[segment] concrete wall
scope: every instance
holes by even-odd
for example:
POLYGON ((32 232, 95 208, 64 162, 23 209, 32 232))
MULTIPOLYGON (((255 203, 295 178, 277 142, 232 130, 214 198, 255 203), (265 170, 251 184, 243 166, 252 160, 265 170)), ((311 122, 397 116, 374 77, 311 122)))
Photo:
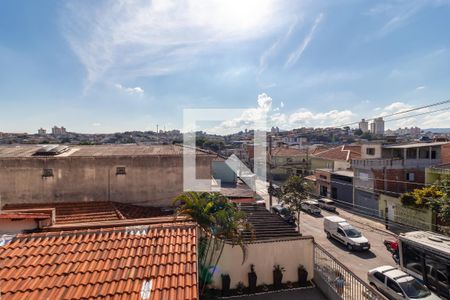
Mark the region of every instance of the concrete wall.
MULTIPOLYGON (((114 201, 156 206, 163 206, 170 205, 174 197, 183 191, 183 155, 149 155, 147 156, 111 156, 89 157, 51 157, 47 158, 39 157, 4 159, 0 159, 0 200, 2 205, 9 203, 37 203, 91 201, 114 201), (43 177, 43 169, 53 169, 53 177, 43 177), (125 167, 126 175, 116 175, 117 167, 125 167)), ((211 179, 211 166, 212 156, 197 156, 197 178, 211 179)))
POLYGON ((385 217, 385 208, 388 207, 388 213, 388 218, 392 221, 408 225, 423 230, 433 230, 433 214, 431 209, 419 209, 403 206, 399 198, 381 194, 379 198, 379 209, 383 217, 385 217), (389 212, 391 208, 394 212, 389 212), (391 216, 393 216, 393 221, 391 217, 391 216))
POLYGON ((305 238, 294 240, 252 243, 248 245, 248 257, 242 265, 242 252, 240 247, 227 245, 220 260, 216 271, 213 278, 214 281, 212 285, 215 288, 221 289, 221 274, 229 274, 231 281, 231 288, 235 288, 237 284, 241 281, 248 287, 248 272, 250 272, 250 265, 254 264, 255 271, 257 275, 257 285, 268 284, 273 284, 273 267, 277 264, 286 269, 283 275, 283 282, 289 281, 294 282, 298 281, 297 269, 300 264, 304 265, 308 273, 308 280, 313 279, 313 239, 306 237, 305 238))
POLYGON ((380 144, 364 144, 362 145, 361 146, 361 159, 380 158, 382 157, 382 145, 380 144), (375 150, 374 156, 367 153, 367 149, 369 148, 374 148, 375 150))

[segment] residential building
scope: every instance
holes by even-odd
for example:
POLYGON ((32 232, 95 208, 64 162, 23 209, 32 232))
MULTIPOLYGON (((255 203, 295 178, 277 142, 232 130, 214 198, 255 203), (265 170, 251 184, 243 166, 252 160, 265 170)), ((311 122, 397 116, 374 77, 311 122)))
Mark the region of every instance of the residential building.
POLYGON ((38 135, 46 135, 46 130, 42 128, 38 129, 38 135))
POLYGON ((369 123, 364 119, 362 119, 359 123, 359 129, 364 133, 369 132, 369 123))
POLYGON ((66 132, 66 128, 62 126, 60 127, 54 126, 52 129, 52 134, 55 135, 64 135, 68 132, 66 132))
POLYGON ((323 169, 318 169, 314 170, 314 174, 316 179, 316 192, 319 196, 324 197, 331 198, 331 174, 333 171, 332 169, 322 168, 323 169))
POLYGON ((435 143, 395 144, 393 145, 385 144, 368 144, 362 145, 361 158, 352 160, 352 166, 354 170, 354 203, 355 207, 375 215, 379 215, 379 198, 380 193, 385 192, 393 193, 397 195, 410 191, 416 188, 422 187, 425 182, 425 168, 444 163, 450 162, 450 142, 437 142, 435 143))
POLYGON ((377 119, 376 117, 370 125, 371 130, 370 128, 371 133, 375 134, 376 135, 383 135, 384 133, 384 121, 382 117, 378 117, 377 119))
POLYGON ((308 175, 310 172, 310 160, 309 158, 311 150, 306 148, 307 149, 296 149, 284 147, 277 147, 272 149, 271 154, 271 175, 273 180, 278 181, 282 181, 286 180, 289 176, 294 175, 308 175))
POLYGON ((314 170, 320 168, 328 168, 334 170, 346 170, 351 168, 351 164, 353 159, 357 159, 361 157, 361 145, 344 145, 320 151, 316 151, 310 155, 311 163, 311 169, 314 170))
MULTIPOLYGON (((152 206, 166 206, 171 204, 173 198, 183 191, 183 147, 178 145, 158 145, 152 146, 130 145, 74 146, 53 146, 43 147, 36 145, 21 145, 19 146, 0 146, 0 196, 2 204, 17 203, 77 202, 82 201, 103 201, 126 202, 132 204, 142 204, 152 206)), ((206 151, 198 150, 196 157, 196 173, 198 179, 211 179, 212 175, 211 164, 217 155, 206 151)))

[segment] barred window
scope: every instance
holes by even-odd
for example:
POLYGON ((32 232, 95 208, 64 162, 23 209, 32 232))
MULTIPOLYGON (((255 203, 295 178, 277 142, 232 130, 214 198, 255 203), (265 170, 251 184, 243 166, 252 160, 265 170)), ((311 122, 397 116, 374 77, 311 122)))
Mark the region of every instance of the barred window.
POLYGON ((126 175, 126 168, 124 167, 117 167, 116 170, 116 175, 126 175))

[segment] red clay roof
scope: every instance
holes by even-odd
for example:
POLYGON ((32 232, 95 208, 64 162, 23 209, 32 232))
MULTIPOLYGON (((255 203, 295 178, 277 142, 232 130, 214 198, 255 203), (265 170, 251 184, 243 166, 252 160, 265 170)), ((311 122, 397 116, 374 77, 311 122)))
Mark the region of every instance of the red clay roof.
POLYGON ((6 204, 3 208, 5 214, 9 211, 20 212, 20 210, 50 208, 55 208, 56 212, 56 224, 67 224, 76 223, 95 222, 110 221, 126 219, 145 218, 164 215, 168 214, 160 209, 161 208, 139 206, 115 202, 109 202, 105 201, 101 202, 94 202, 61 203, 24 204, 6 204))
POLYGON ((169 225, 118 228, 52 233, 25 234, 19 235, 0 249, 0 283, 2 300, 13 299, 96 299, 100 298, 117 299, 142 299, 141 292, 145 283, 151 281, 150 300, 163 299, 198 299, 196 226, 192 223, 178 224, 173 223, 169 225))
POLYGON ((314 157, 319 158, 330 160, 352 161, 350 160, 354 159, 357 159, 361 157, 361 146, 357 145, 346 145, 342 146, 336 147, 330 149, 313 154, 314 157))
MULTIPOLYGON (((277 147, 272 149, 272 156, 277 157, 283 157, 302 156, 306 156, 306 152, 307 153, 305 149, 298 149, 281 147, 277 147)), ((312 153, 311 149, 310 152, 311 153, 312 153)))

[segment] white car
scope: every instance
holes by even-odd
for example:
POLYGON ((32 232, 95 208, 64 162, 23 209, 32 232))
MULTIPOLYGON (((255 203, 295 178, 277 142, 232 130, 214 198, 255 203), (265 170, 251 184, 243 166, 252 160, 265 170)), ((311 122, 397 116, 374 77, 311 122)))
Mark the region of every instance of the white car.
POLYGON ((352 226, 344 219, 340 217, 336 216, 329 216, 324 218, 324 231, 328 238, 333 238, 341 243, 346 246, 349 251, 358 250, 369 250, 371 246, 367 238, 362 235, 357 229, 352 226))
POLYGON ((436 300, 440 300, 440 298, 429 290, 426 286, 410 275, 394 267, 387 265, 374 268, 368 272, 368 282, 388 298, 393 300, 402 299, 417 299, 436 300))

